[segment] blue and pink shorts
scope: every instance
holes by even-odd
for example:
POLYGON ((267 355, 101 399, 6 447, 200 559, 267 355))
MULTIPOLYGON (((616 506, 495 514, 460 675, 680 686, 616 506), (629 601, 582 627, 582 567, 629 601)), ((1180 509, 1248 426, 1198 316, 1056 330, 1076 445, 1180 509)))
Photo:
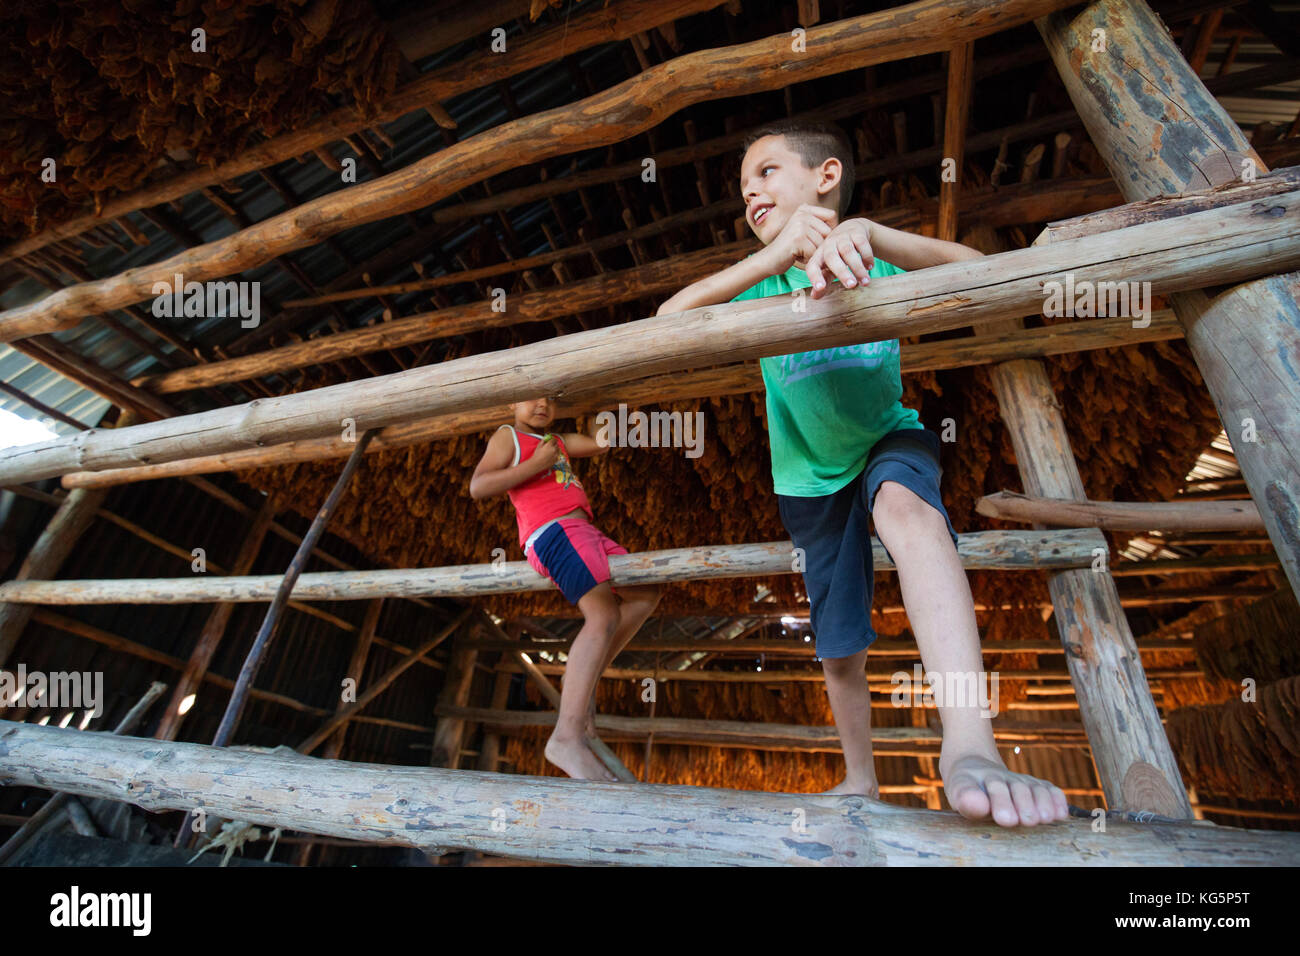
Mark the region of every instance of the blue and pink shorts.
POLYGON ((591 589, 610 578, 608 556, 614 554, 628 554, 627 550, 604 534, 588 521, 580 518, 563 518, 552 522, 534 539, 526 554, 529 564, 539 573, 553 580, 569 602, 575 605, 591 589))

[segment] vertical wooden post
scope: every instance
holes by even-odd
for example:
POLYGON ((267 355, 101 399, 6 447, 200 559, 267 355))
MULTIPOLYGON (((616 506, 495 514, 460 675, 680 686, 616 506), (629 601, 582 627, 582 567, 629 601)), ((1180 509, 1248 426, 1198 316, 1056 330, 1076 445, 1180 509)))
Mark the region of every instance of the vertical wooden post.
MULTIPOLYGON (((491 731, 485 731, 476 768, 481 771, 496 772, 499 764, 501 734, 491 731)), ((490 702, 491 709, 505 709, 508 701, 510 688, 513 681, 513 674, 505 672, 495 674, 490 702)), ((520 638, 520 624, 516 621, 508 621, 505 628, 509 637, 515 640, 520 638)), ((506 653, 500 655, 500 661, 506 660, 506 653)))
POLYGON ((956 46, 949 52, 943 150, 944 165, 951 159, 955 165, 952 180, 941 174, 938 226, 938 238, 948 241, 956 241, 958 221, 958 197, 964 160, 964 143, 969 114, 969 104, 973 73, 972 64, 973 43, 963 43, 956 46))
MULTIPOLYGON (((1268 170, 1239 128, 1184 59, 1173 39, 1143 0, 1097 0, 1075 15, 1056 13, 1036 21, 1072 101, 1127 202, 1209 187, 1268 170)), ((1300 383, 1300 363, 1294 361, 1300 341, 1300 279, 1295 274, 1246 282, 1211 301, 1201 292, 1174 293, 1169 299, 1227 431, 1244 477, 1294 592, 1300 597, 1300 383)))
MULTIPOLYGON (((171 699, 154 734, 156 740, 176 740, 184 717, 180 712, 180 707, 185 698, 197 692, 224 634, 236 604, 224 602, 214 607, 206 620, 184 670, 178 679, 171 699)), ((276 512, 269 495, 254 517, 229 573, 233 575, 247 575, 252 568, 276 512)))
MULTIPOLYGON (((446 673, 446 679, 438 700, 438 705, 467 706, 478 652, 462 646, 453 646, 446 673)), ((435 728, 431 766, 457 770, 467 723, 461 718, 440 718, 435 728)), ((468 631, 472 633, 476 628, 472 626, 468 631)))
MULTIPOLYGON (((1075 569, 1052 575, 1048 582, 1059 632, 1089 743, 1109 809, 1149 810, 1170 817, 1191 817, 1191 808, 1113 580, 1108 570, 1075 569)), ((1003 418, 1011 438, 1026 494, 1065 499, 1085 499, 1086 495, 1056 397, 1041 360, 1016 360, 993 366, 990 373, 1003 418)))

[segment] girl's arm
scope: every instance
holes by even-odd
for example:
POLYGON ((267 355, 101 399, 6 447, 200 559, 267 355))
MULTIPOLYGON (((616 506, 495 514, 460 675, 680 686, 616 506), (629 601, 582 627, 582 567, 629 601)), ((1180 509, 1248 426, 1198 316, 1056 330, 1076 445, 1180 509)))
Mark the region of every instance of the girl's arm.
POLYGON ((542 443, 531 456, 517 465, 511 466, 514 455, 514 443, 504 429, 499 429, 490 440, 483 456, 475 469, 470 482, 470 495, 476 500, 500 495, 529 479, 554 464, 558 454, 554 442, 542 443))
MULTIPOLYGON (((595 436, 574 432, 561 435, 570 459, 579 458, 593 457, 603 454, 609 450, 608 446, 600 444, 595 436)), ((593 425, 597 432, 599 432, 599 426, 593 425)))

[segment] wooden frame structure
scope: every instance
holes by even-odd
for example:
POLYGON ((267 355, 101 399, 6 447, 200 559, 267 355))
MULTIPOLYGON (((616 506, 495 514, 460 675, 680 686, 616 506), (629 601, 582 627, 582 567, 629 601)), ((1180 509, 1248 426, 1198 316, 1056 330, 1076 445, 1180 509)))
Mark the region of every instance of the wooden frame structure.
MULTIPOLYGON (((132 305, 161 277, 217 278, 316 243, 349 226, 414 210, 518 163, 617 141, 694 102, 780 86, 896 58, 949 50, 943 155, 962 157, 976 38, 1033 19, 1087 129, 1128 205, 1052 225, 1031 247, 925 270, 810 303, 795 327, 786 303, 756 302, 697 309, 288 396, 256 398, 245 405, 156 420, 0 452, 0 481, 10 484, 61 475, 73 490, 51 529, 51 549, 68 546, 103 497, 85 486, 350 453, 333 437, 344 417, 377 436, 371 450, 481 429, 486 408, 548 390, 600 407, 616 385, 662 399, 666 373, 718 362, 965 327, 980 336, 966 352, 988 362, 1028 497, 1070 503, 1071 515, 1098 514, 1088 527, 963 536, 967 566, 1051 568, 1050 595, 1068 671, 1108 807, 1190 821, 1194 812, 1159 717, 1113 576, 1091 566, 1102 528, 1124 508, 1088 501, 1041 356, 1051 350, 1016 317, 1039 309, 1044 281, 1068 271, 1079 280, 1142 279, 1172 299, 1173 311, 1149 336, 1186 336, 1226 426, 1251 417, 1266 437, 1239 456, 1257 511, 1201 527, 1264 527, 1294 592, 1300 582, 1300 377, 1283 355, 1299 350, 1300 176, 1294 168, 1271 174, 1141 0, 1098 0, 1079 13, 1065 0, 921 0, 911 5, 806 29, 808 53, 791 66, 782 37, 680 57, 564 110, 564 132, 548 133, 556 114, 522 117, 388 175, 312 202, 156 265, 65 289, 33 305, 0 313, 0 341, 46 335, 102 310, 132 305), (1128 79, 1135 62, 1162 79, 1161 99, 1139 96, 1128 79), (1243 283, 1211 300, 1201 289, 1212 270, 1216 284, 1243 283)), ((480 641, 457 641, 434 742, 436 770, 384 770, 430 798, 429 806, 411 806, 367 767, 168 743, 150 746, 173 762, 155 770, 138 741, 20 726, 0 729, 0 780, 161 807, 194 808, 314 833, 431 848, 458 847, 553 861, 816 863, 970 862, 988 846, 982 828, 860 800, 683 789, 590 788, 575 782, 468 775, 473 808, 439 804, 459 760, 466 719, 501 725, 504 700, 488 710, 469 708, 465 697, 480 641), (635 806, 635 822, 657 826, 674 801, 688 802, 711 837, 706 848, 661 834, 648 844, 603 809, 635 806), (512 818, 508 837, 492 835, 493 806, 535 801, 545 822, 512 818), (814 840, 785 840, 790 806, 806 806, 814 840), (311 806, 273 797, 299 774, 311 775, 311 806), (261 800, 237 797, 222 774, 257 785, 261 800), (600 836, 578 848, 571 830, 580 811, 582 831, 600 836), (193 789, 172 788, 182 766, 193 789)), ((546 318, 555 293, 538 292, 512 315, 466 306, 174 371, 117 388, 152 397, 429 341, 457 330, 546 318)), ((1163 863, 1295 862, 1300 845, 1290 836, 1172 826, 1160 839, 1136 825, 1098 841, 1074 825, 996 836, 1000 862, 1163 863)), ((269 600, 280 579, 249 577, 243 553, 232 577, 151 582, 20 580, 0 587, 0 665, 18 636, 5 617, 30 604, 269 600)), ((349 598, 377 599, 539 589, 547 584, 526 567, 470 567, 303 575, 291 593, 296 599, 349 598)), ((787 542, 616 558, 615 581, 632 583, 789 572, 787 542)), ((636 271, 641 296, 668 289, 737 260, 746 245, 724 245, 636 271)), ((316 148, 361 122, 340 113, 242 160, 236 172, 260 168, 288 146, 316 148)), ((582 42, 632 34, 718 2, 678 2, 652 14, 631 3, 612 33, 581 32, 582 42)), ((676 395, 752 389, 752 371, 696 373, 676 395)), ((224 624, 216 611, 174 694, 197 685, 224 624)), ((1120 342, 1121 328, 1054 329, 1061 350, 1120 342)), ((472 81, 467 68, 422 80, 418 95, 440 98, 472 81)), ((939 199, 940 235, 955 239, 960 212, 957 189, 945 188, 939 199)), ((4 251, 15 257, 95 225, 86 219, 4 251)), ((309 744, 332 742, 360 706, 334 714, 309 744)), ((155 190, 115 202, 109 217, 169 195, 155 190)), ((516 72, 546 59, 539 42, 504 67, 516 72)), ((60 560, 32 554, 30 576, 52 579, 60 560)), ((375 627, 370 617, 348 672, 360 671, 375 627)), ((549 688, 544 671, 518 652, 531 679, 549 688)), ((607 286, 592 280, 579 293, 598 301, 607 286)), ((943 342, 927 360, 958 361, 943 342)), ((200 183, 193 175, 165 188, 190 190, 200 183)), ((418 100, 394 98, 394 112, 418 100)), ((175 719, 158 736, 174 739, 175 719)))

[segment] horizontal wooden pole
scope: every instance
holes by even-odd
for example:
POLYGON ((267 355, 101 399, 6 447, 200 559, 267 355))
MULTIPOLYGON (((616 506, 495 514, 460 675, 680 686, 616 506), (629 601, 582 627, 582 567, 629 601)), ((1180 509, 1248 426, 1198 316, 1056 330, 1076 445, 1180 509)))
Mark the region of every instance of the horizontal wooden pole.
MULTIPOLYGON (((1107 318, 909 345, 901 351, 902 376, 928 371, 1182 338, 1182 329, 1170 309, 1154 310, 1149 327, 1134 329, 1130 318, 1107 318)), ((622 402, 632 406, 756 392, 764 388, 758 364, 751 362, 711 369, 652 376, 624 384, 570 392, 561 410, 565 418, 615 407, 622 402)), ((98 487, 169 477, 275 466, 296 462, 348 457, 352 444, 332 436, 152 465, 71 473, 62 476, 63 488, 98 487)), ((365 451, 369 454, 496 428, 509 413, 506 405, 467 412, 449 414, 381 429, 365 451)))
MULTIPOLYGON (((768 742, 784 750, 803 750, 809 752, 841 752, 840 738, 836 727, 760 722, 661 717, 635 717, 597 714, 596 719, 597 730, 610 734, 609 740, 621 736, 639 740, 653 733, 656 743, 676 743, 750 747, 768 742)), ((995 739, 1003 742, 1024 745, 1039 743, 1049 745, 1070 742, 1087 744, 1082 723, 1040 723, 995 719, 992 724, 995 739)), ((556 711, 524 711, 439 705, 434 715, 482 723, 497 728, 553 727, 557 718, 556 711)), ((940 745, 943 734, 926 727, 873 727, 871 731, 873 746, 885 747, 897 743, 940 745)))
POLYGON ((1090 820, 1074 820, 1015 830, 964 820, 954 813, 903 808, 859 796, 766 793, 641 784, 608 783, 426 768, 389 766, 250 752, 0 722, 0 783, 60 790, 77 795, 132 802, 150 811, 203 809, 214 816, 330 837, 413 847, 435 852, 456 848, 558 863, 645 865, 1014 865, 1075 863, 1088 866, 1187 865, 1261 866, 1300 864, 1300 834, 1186 824, 1154 826, 1109 821, 1104 832, 1093 832, 1090 820))
POLYGON ((348 228, 419 210, 493 175, 556 156, 623 141, 662 122, 672 114, 697 103, 780 88, 880 62, 931 53, 1021 24, 1070 4, 1071 0, 1004 0, 991 6, 984 0, 920 0, 903 6, 813 27, 805 37, 806 53, 791 56, 791 38, 785 33, 725 48, 697 51, 654 66, 625 81, 579 101, 507 122, 461 141, 387 175, 318 198, 228 236, 124 273, 62 290, 38 302, 0 313, 0 342, 70 328, 86 317, 150 298, 155 282, 171 282, 178 272, 186 282, 219 279, 317 243, 348 228))
MULTIPOLYGON (((815 656, 815 643, 797 638, 748 638, 733 640, 710 638, 649 638, 634 638, 623 647, 623 652, 677 653, 693 651, 730 654, 785 654, 803 656, 815 656)), ((458 646, 479 651, 521 650, 531 654, 543 651, 551 653, 566 652, 573 642, 573 637, 552 641, 504 641, 489 637, 468 637, 458 642, 458 646)), ((980 646, 984 654, 1020 653, 1057 654, 1066 652, 1059 640, 1036 640, 1018 639, 985 641, 980 646)), ((871 657, 915 657, 918 653, 917 643, 913 640, 881 637, 871 645, 871 657)), ((1138 646, 1139 651, 1193 651, 1192 641, 1175 638, 1144 640, 1138 646)))
MULTIPOLYGON (((300 575, 291 593, 297 600, 350 600, 402 596, 444 597, 554 590, 555 584, 524 561, 433 568, 307 573, 300 575)), ((161 604, 270 601, 283 575, 195 576, 185 578, 13 581, 0 585, 0 602, 43 604, 161 604)), ((794 573, 793 544, 788 542, 696 547, 610 556, 611 582, 628 585, 794 573)), ((1103 537, 1093 529, 1046 531, 985 531, 959 535, 958 552, 965 568, 976 569, 1065 569, 1091 566, 1094 548, 1107 546, 1103 537)), ((871 538, 877 570, 894 567, 877 539, 871 538)))
MULTIPOLYGON (((825 681, 824 672, 820 668, 799 669, 729 670, 668 670, 648 666, 632 668, 608 668, 602 672, 601 679, 640 681, 650 677, 659 682, 725 683, 816 683, 825 681)), ((999 680, 1042 680, 1069 681, 1072 677, 1064 667, 1035 669, 997 669, 999 680)), ((1199 679, 1206 676, 1199 668, 1147 668, 1145 673, 1148 680, 1199 679)), ((866 671, 866 678, 872 690, 888 693, 903 685, 891 681, 892 671, 873 670, 866 671)), ((566 665, 542 663, 533 665, 544 674, 563 675, 566 665)), ((523 668, 508 661, 500 666, 499 671, 518 672, 523 668)), ((912 671, 903 670, 910 678, 912 671)))
POLYGON ((559 25, 526 32, 511 38, 508 56, 483 48, 469 56, 460 58, 420 75, 393 92, 366 115, 351 106, 341 107, 266 141, 245 146, 227 160, 214 166, 203 165, 106 200, 101 209, 50 226, 34 235, 0 248, 0 264, 60 240, 71 238, 127 214, 165 203, 329 146, 350 135, 396 121, 403 116, 553 62, 558 43, 569 56, 601 43, 616 42, 642 30, 720 5, 723 0, 671 0, 650 5, 626 0, 613 9, 603 8, 581 12, 559 25))
POLYGON ((1219 501, 1175 502, 1129 502, 1068 500, 1026 495, 1008 490, 979 498, 975 510, 985 516, 1007 520, 1049 525, 1098 527, 1109 530, 1160 531, 1223 531, 1262 530, 1264 526, 1257 507, 1251 499, 1219 501))
POLYGON ((1150 282, 1153 294, 1199 286, 1209 273, 1223 283, 1300 266, 1300 233, 1292 228, 1300 195, 1294 191, 1257 203, 1242 203, 1162 221, 939 266, 878 280, 865 288, 839 289, 820 299, 780 296, 689 310, 300 393, 108 431, 90 429, 75 436, 0 450, 0 484, 55 476, 69 472, 154 463, 341 433, 348 419, 358 432, 425 418, 434 413, 470 410, 548 394, 561 396, 578 383, 587 388, 710 363, 722 364, 761 356, 916 335, 991 321, 1044 307, 1046 282, 1087 282, 1150 282))

